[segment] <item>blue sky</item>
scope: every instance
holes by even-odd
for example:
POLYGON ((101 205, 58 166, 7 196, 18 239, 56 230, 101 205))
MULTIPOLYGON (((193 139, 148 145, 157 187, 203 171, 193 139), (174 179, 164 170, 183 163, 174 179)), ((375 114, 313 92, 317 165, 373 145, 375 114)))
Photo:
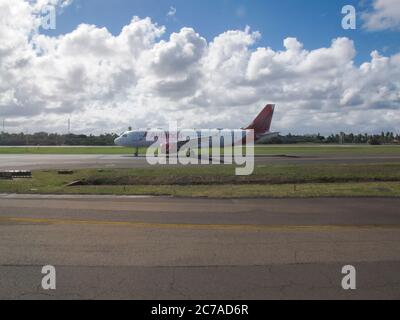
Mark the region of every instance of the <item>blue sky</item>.
POLYGON ((400 0, 135 0, 1 0, 0 37, 0 118, 6 119, 9 130, 16 132, 21 130, 59 132, 66 129, 66 119, 72 118, 74 132, 91 133, 120 132, 128 127, 166 127, 169 121, 178 121, 180 126, 198 128, 238 128, 249 123, 266 103, 276 104, 272 130, 288 133, 314 133, 359 132, 378 133, 382 131, 400 132, 400 0), (37 34, 40 13, 48 4, 57 5, 56 30, 37 34), (349 4, 355 6, 358 16, 356 30, 342 30, 342 7, 349 4))
POLYGON ((345 5, 350 4, 355 6, 359 15, 365 11, 371 10, 371 0, 308 0, 304 1, 292 0, 246 0, 128 0, 74 0, 72 5, 65 8, 57 20, 57 29, 48 33, 54 35, 71 32, 81 23, 93 24, 99 27, 105 27, 115 35, 119 34, 123 26, 128 24, 133 16, 148 17, 160 25, 166 26, 167 31, 164 37, 168 37, 170 33, 178 31, 183 27, 192 27, 209 41, 219 34, 228 30, 243 29, 248 25, 254 30, 261 31, 262 37, 255 46, 269 46, 276 51, 282 48, 282 41, 287 37, 296 37, 309 50, 317 48, 330 46, 331 40, 335 38, 345 36, 355 41, 355 45, 357 52, 356 60, 357 64, 370 60, 370 51, 377 50, 386 55, 391 55, 400 51, 400 38, 397 32, 389 30, 376 32, 366 31, 362 26, 362 18, 358 17, 357 30, 343 30, 341 26, 341 8, 345 5), (166 16, 171 7, 175 7, 176 13, 174 17, 166 16))

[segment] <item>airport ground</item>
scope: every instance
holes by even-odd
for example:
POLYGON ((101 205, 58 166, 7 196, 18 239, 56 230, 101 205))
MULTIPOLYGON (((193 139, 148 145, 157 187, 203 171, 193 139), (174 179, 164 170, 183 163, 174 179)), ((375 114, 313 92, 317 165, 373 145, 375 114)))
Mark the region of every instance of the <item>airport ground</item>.
MULTIPOLYGON (((373 146, 361 144, 357 145, 351 144, 347 145, 325 144, 295 144, 291 145, 255 145, 255 154, 260 155, 297 155, 301 156, 320 155, 332 155, 341 156, 348 155, 352 156, 357 155, 377 155, 390 154, 399 155, 400 151, 400 145, 387 145, 373 146)), ((113 146, 0 146, 0 154, 37 154, 80 155, 130 155, 134 154, 135 149, 113 146)), ((139 155, 146 155, 146 148, 138 148, 139 155)))
POLYGON ((0 154, 0 169, 34 169, 32 180, 0 181, 0 244, 0 298, 5 299, 103 299, 329 299, 400 299, 400 198, 399 193, 400 149, 378 151, 371 147, 370 151, 323 151, 272 153, 256 157, 256 180, 240 184, 236 193, 225 192, 238 184, 226 184, 232 168, 228 166, 204 167, 148 168, 143 158, 128 155, 70 154, 0 154), (125 185, 75 186, 67 196, 65 183, 73 179, 100 179, 100 183, 118 180, 129 175, 125 185), (55 265, 57 272, 57 290, 48 292, 41 289, 41 268, 45 265, 55 265), (353 265, 357 271, 357 290, 344 291, 341 286, 343 265, 353 265), (144 195, 155 186, 164 192, 175 190, 172 197, 155 197, 144 195), (72 176, 59 176, 55 170, 67 168, 75 170, 72 176), (253 192, 261 187, 262 193, 250 198, 244 192, 248 187, 253 192), (97 194, 103 187, 104 195, 78 195, 92 189, 97 194), (116 196, 112 193, 137 194, 141 190, 142 196, 116 196), (11 188, 9 182, 20 186, 16 189, 11 188), (54 191, 42 189, 48 184, 54 191), (308 185, 313 191, 303 191, 308 185), (190 191, 195 198, 186 197, 190 191), (202 185, 198 179, 205 177, 202 185))
POLYGON ((396 299, 400 298, 400 236, 399 211, 400 199, 360 198, 328 199, 273 199, 213 200, 198 199, 110 197, 11 195, 0 199, 0 297, 16 299, 50 299, 55 298, 78 299, 261 299, 360 299, 396 299), (45 265, 55 265, 57 273, 57 290, 48 292, 41 289, 41 268, 45 265), (344 291, 341 286, 343 265, 353 265, 357 271, 357 291, 344 291))
POLYGON ((283 164, 257 165, 252 176, 235 176, 235 166, 229 165, 183 166, 161 166, 144 168, 122 169, 82 169, 60 172, 56 170, 37 170, 32 172, 32 178, 24 179, 0 180, 0 193, 62 194, 98 194, 121 195, 139 195, 222 198, 288 197, 355 196, 382 196, 391 197, 400 195, 400 163, 334 164, 300 164, 283 164))

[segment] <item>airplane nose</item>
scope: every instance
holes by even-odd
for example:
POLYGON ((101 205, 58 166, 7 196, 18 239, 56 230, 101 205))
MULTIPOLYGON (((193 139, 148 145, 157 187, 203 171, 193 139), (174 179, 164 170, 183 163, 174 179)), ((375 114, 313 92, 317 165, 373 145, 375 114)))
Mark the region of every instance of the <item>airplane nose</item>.
POLYGON ((120 146, 120 137, 119 137, 115 139, 114 142, 115 145, 120 146))

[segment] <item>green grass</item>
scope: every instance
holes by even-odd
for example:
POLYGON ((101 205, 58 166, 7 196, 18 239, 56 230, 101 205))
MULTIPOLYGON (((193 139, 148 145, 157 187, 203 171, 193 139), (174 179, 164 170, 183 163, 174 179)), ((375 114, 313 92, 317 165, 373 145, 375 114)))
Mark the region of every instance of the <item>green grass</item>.
POLYGON ((221 186, 171 186, 107 186, 103 187, 95 186, 76 187, 67 191, 68 194, 102 194, 125 195, 147 195, 164 196, 187 197, 226 198, 293 198, 316 197, 355 197, 359 196, 372 197, 400 197, 400 182, 374 182, 372 183, 344 183, 322 184, 305 184, 295 185, 291 184, 273 185, 224 185, 221 189, 221 186))
POLYGON ((82 171, 85 184, 90 185, 210 185, 237 184, 257 184, 314 183, 347 182, 400 181, 400 164, 324 164, 316 165, 304 164, 302 165, 279 165, 257 166, 253 174, 249 176, 236 176, 234 171, 235 167, 229 165, 178 167, 163 167, 136 169, 104 170, 102 172, 94 171, 82 171))
MULTIPOLYGON (((396 155, 400 155, 400 145, 368 146, 370 145, 345 145, 341 146, 337 145, 268 145, 256 146, 255 150, 255 154, 264 155, 320 155, 328 154, 349 155, 377 155, 382 154, 389 155, 391 154, 396 155)), ((0 147, 0 154, 134 154, 134 148, 112 147, 0 147)), ((140 148, 139 153, 143 155, 147 152, 145 148, 140 148)))
POLYGON ((127 195, 165 195, 189 197, 237 198, 244 197, 310 197, 333 196, 385 196, 400 197, 400 164, 376 164, 316 165, 304 164, 302 165, 274 165, 257 167, 254 174, 248 177, 234 176, 234 166, 163 167, 136 169, 112 169, 99 171, 95 169, 77 170, 71 175, 60 175, 55 171, 33 171, 33 179, 0 180, 0 193, 30 193, 53 194, 104 194, 127 195), (71 181, 84 180, 89 185, 67 186, 71 181))
POLYGON ((382 154, 389 155, 391 154, 396 155, 400 155, 400 145, 384 145, 380 146, 360 145, 320 145, 310 144, 308 145, 290 145, 256 146, 256 153, 267 154, 277 154, 300 155, 321 155, 325 154, 352 155, 377 155, 382 154))

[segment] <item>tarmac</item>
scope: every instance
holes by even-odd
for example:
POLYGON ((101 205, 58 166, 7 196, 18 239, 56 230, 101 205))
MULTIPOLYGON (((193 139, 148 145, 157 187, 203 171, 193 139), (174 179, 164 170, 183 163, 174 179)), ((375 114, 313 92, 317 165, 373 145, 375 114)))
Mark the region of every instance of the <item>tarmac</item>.
MULTIPOLYGON (((136 157, 132 155, 42 155, 22 154, 14 155, 0 154, 0 170, 20 169, 33 170, 62 169, 108 168, 141 168, 150 166, 144 156, 140 157, 136 157)), ((255 156, 255 165, 282 164, 317 164, 326 163, 330 164, 353 163, 392 163, 400 161, 400 155, 352 155, 346 156, 335 154, 317 155, 313 156, 307 155, 298 155, 294 156, 288 155, 279 155, 255 156)))
POLYGON ((230 200, 147 197, 12 195, 0 195, 0 299, 263 299, 400 299, 400 198, 329 198, 307 199, 252 199, 230 200), (48 291, 43 289, 41 269, 46 265, 54 265, 57 273, 57 289, 48 291), (342 285, 342 267, 350 264, 356 268, 356 290, 343 290, 342 285))

